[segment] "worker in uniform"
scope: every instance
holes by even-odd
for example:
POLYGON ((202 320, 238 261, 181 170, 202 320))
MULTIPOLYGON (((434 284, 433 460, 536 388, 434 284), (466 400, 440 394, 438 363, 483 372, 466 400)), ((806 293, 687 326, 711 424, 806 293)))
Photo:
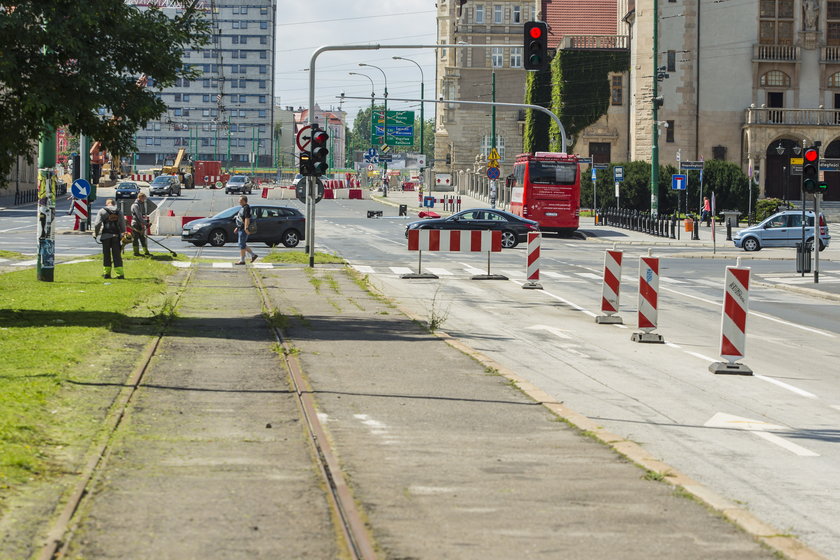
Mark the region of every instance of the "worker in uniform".
POLYGON ((148 249, 146 232, 149 225, 149 215, 150 211, 147 207, 148 201, 145 193, 140 192, 131 207, 132 226, 131 224, 133 253, 136 256, 140 256, 140 246, 142 245, 143 251, 143 255, 147 256, 151 255, 148 249))
POLYGON ((122 257, 122 248, 121 241, 126 228, 126 223, 123 215, 115 204, 113 199, 108 199, 104 207, 98 212, 93 224, 94 230, 94 238, 98 237, 101 241, 103 253, 103 278, 111 279, 112 265, 118 279, 124 279, 124 271, 122 257))

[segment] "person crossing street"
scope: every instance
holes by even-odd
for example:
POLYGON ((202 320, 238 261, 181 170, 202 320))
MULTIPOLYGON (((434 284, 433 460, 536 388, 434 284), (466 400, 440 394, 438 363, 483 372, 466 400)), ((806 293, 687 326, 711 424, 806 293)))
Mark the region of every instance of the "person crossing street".
POLYGON ((146 232, 149 225, 149 209, 146 194, 140 192, 131 207, 131 212, 132 224, 131 222, 133 254, 140 257, 140 246, 142 245, 143 251, 143 255, 150 256, 146 232))

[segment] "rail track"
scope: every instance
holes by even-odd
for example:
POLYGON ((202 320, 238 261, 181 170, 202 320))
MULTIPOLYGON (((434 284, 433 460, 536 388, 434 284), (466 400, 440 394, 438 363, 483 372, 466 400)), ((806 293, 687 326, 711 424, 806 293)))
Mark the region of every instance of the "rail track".
MULTIPOLYGON (((297 397, 298 407, 312 450, 312 456, 323 479, 332 518, 338 527, 336 532, 344 542, 340 546, 354 560, 371 560, 377 558, 372 537, 365 525, 324 427, 319 419, 308 379, 280 329, 272 324, 270 317, 277 311, 257 270, 248 266, 248 273, 254 288, 258 291, 267 327, 277 342, 284 350, 283 357, 290 383, 297 397)), ((79 513, 98 478, 106 469, 116 436, 138 393, 142 390, 144 378, 163 341, 168 335, 172 321, 168 320, 146 346, 139 363, 111 404, 105 420, 72 491, 46 534, 46 542, 40 549, 37 560, 56 560, 65 557, 80 521, 79 513)), ((176 291, 173 308, 177 306, 200 270, 199 266, 191 266, 176 291)), ((199 250, 194 258, 198 259, 203 251, 199 250)))

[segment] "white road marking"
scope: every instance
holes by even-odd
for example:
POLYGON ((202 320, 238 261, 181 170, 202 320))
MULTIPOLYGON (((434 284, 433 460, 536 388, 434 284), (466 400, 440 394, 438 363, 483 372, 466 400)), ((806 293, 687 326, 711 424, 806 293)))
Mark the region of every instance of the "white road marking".
POLYGON ((818 397, 812 393, 798 388, 794 386, 789 384, 767 376, 755 374, 754 377, 761 380, 774 384, 778 386, 786 389, 792 392, 811 399, 817 399, 818 397))
POLYGON ((83 263, 88 262, 92 262, 92 259, 75 259, 77 260, 73 260, 59 263, 57 264, 63 264, 65 265, 83 263))
POLYGON ((37 263, 37 259, 32 260, 23 261, 12 263, 12 266, 17 266, 21 267, 28 266, 36 265, 37 263))
POLYGON ((261 269, 273 269, 274 265, 271 263, 255 263, 252 265, 254 268, 261 269))
POLYGON ((389 267, 391 271, 395 274, 399 275, 408 274, 412 274, 413 270, 407 267, 389 267))
POLYGON ((596 274, 586 272, 588 273, 575 273, 575 275, 584 278, 597 280, 601 280, 603 279, 601 275, 596 274))
POLYGON ((546 271, 542 271, 541 269, 540 274, 546 276, 547 278, 560 279, 567 279, 571 278, 570 276, 563 274, 554 272, 546 271))
POLYGON ((686 282, 681 280, 677 280, 672 278, 664 277, 660 277, 660 281, 664 283, 679 284, 686 284, 686 282))
POLYGON ((460 262, 458 263, 466 268, 463 269, 467 272, 467 273, 475 275, 476 274, 485 274, 486 271, 483 269, 479 269, 474 267, 468 263, 460 262))
POLYGON ((549 332, 560 338, 567 339, 572 339, 572 337, 564 331, 558 328, 545 325, 535 325, 525 328, 528 330, 540 330, 544 331, 549 332))
POLYGON ((0 258, 0 263, 9 261, 11 259, 0 258))
POLYGON ((453 273, 446 269, 442 268, 427 267, 426 270, 431 273, 440 276, 453 276, 453 273))
POLYGON ((212 263, 212 268, 233 268, 234 264, 235 263, 227 262, 216 262, 212 263))
MULTIPOLYGON (((557 300, 593 318, 597 316, 596 314, 562 297, 545 290, 536 290, 541 293, 557 300)), ((508 281, 510 281, 522 287, 523 282, 512 279, 508 281)))
POLYGON ((188 268, 192 266, 192 262, 172 261, 171 264, 176 267, 183 268, 188 268))
POLYGON ((525 278, 526 274, 525 271, 521 270, 502 270, 501 272, 506 275, 510 277, 521 278, 525 278))
POLYGON ((374 271, 373 267, 362 265, 351 265, 354 269, 363 274, 372 274, 375 272, 374 271))
POLYGON ((8 228, 10 229, 0 230, 0 233, 5 233, 23 229, 27 229, 33 227, 31 226, 20 226, 22 227, 8 228))
POLYGON ((782 431, 789 431, 790 428, 752 419, 744 418, 720 412, 717 413, 708 421, 704 425, 708 427, 734 429, 739 429, 748 431, 759 437, 777 445, 799 456, 808 457, 816 457, 820 455, 765 430, 782 431))

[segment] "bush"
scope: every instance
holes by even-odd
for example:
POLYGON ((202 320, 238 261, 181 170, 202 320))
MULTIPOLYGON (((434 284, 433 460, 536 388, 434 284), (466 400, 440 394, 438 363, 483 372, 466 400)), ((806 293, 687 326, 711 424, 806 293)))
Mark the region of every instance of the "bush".
POLYGON ((756 202, 756 221, 758 222, 762 221, 768 217, 783 209, 793 208, 791 204, 777 198, 764 198, 766 199, 761 199, 756 202))

